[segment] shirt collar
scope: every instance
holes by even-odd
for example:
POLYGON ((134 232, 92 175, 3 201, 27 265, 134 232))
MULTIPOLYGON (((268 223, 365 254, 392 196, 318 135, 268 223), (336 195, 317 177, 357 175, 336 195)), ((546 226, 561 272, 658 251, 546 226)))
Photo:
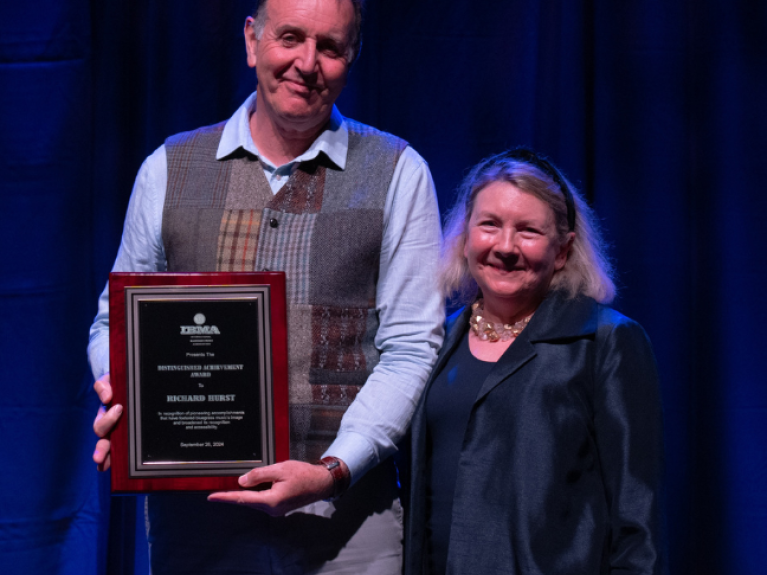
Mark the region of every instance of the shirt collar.
MULTIPOLYGON (((345 119, 334 104, 328 126, 303 154, 294 159, 291 163, 306 161, 314 159, 322 152, 335 164, 342 170, 345 169, 348 149, 348 131, 345 119)), ((256 98, 256 92, 253 92, 226 123, 221 138, 215 159, 220 160, 230 155, 240 148, 255 156, 259 156, 258 150, 251 136, 249 121, 251 114, 255 112, 256 98)), ((269 163, 265 158, 261 158, 265 162, 269 163)))

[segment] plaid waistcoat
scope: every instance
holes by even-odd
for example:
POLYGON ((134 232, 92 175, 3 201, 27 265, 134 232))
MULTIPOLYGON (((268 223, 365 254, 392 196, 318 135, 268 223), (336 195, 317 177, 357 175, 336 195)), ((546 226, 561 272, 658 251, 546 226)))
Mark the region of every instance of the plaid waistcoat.
POLYGON ((344 412, 380 359, 373 341, 379 325, 375 305, 383 225, 383 210, 396 163, 407 144, 398 138, 346 119, 350 135, 346 170, 340 170, 321 153, 316 160, 301 163, 278 193, 273 195, 259 160, 241 149, 221 161, 215 158, 224 123, 177 135, 167 139, 168 179, 161 231, 170 272, 284 270, 287 278, 290 427, 291 458, 307 461, 317 460, 334 439, 344 412))

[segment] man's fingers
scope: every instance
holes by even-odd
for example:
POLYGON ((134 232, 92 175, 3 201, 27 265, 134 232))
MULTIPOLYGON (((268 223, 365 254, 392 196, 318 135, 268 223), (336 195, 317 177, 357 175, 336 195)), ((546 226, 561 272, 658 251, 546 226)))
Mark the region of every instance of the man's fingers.
POLYGON ((255 468, 239 477, 238 482, 243 488, 252 488, 264 484, 270 484, 273 482, 281 479, 281 475, 275 472, 274 465, 261 468, 255 468))
POLYGON ((102 472, 108 470, 111 466, 111 454, 107 454, 107 455, 103 463, 97 465, 97 470, 102 472))
POLYGON ((122 405, 117 404, 113 406, 108 410, 105 410, 103 406, 99 409, 93 425, 94 432, 98 437, 103 438, 109 434, 115 425, 123 410, 122 405))
POLYGON ((108 373, 97 380, 94 383, 93 387, 102 403, 107 404, 112 401, 112 391, 110 374, 108 373))
POLYGON ((220 502, 247 506, 251 508, 265 512, 273 516, 281 515, 285 513, 279 507, 275 497, 268 491, 257 492, 244 490, 242 491, 232 491, 211 493, 207 499, 212 502, 220 502))
MULTIPOLYGON (((92 457, 99 471, 106 471, 111 465, 111 457, 110 453, 111 445, 110 441, 106 438, 114 427, 123 410, 122 406, 118 404, 113 406, 107 410, 104 405, 99 408, 95 419, 93 425, 94 432, 100 439, 97 443, 92 457)), ((93 387, 99 398, 102 404, 107 404, 112 401, 111 375, 107 373, 94 382, 93 387)))
POLYGON ((99 408, 93 427, 96 434, 100 438, 95 447, 93 454, 93 459, 96 464, 99 471, 106 471, 111 465, 111 457, 110 452, 111 448, 111 444, 109 440, 105 438, 112 430, 122 412, 122 406, 118 404, 106 411, 103 406, 99 408))
POLYGON ((248 491, 231 491, 211 493, 208 497, 208 501, 224 502, 233 503, 252 506, 256 505, 263 504, 263 496, 259 496, 248 491))
POLYGON ((209 501, 230 503, 248 506, 265 512, 273 516, 281 515, 331 495, 333 491, 333 478, 324 466, 295 461, 287 461, 264 467, 253 469, 239 478, 239 484, 248 490, 212 493, 208 498, 209 501))
POLYGON ((93 455, 93 460, 97 465, 99 470, 102 471, 108 469, 111 463, 110 453, 111 445, 109 440, 105 439, 100 439, 96 444, 93 455))

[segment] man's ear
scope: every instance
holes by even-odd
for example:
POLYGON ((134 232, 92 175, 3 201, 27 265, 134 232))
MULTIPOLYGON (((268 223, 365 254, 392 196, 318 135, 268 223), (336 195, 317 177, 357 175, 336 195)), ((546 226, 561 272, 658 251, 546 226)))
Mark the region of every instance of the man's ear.
POLYGON ((254 19, 250 16, 246 18, 244 29, 244 35, 246 47, 247 63, 249 67, 254 68, 256 67, 256 54, 258 42, 253 25, 254 19))

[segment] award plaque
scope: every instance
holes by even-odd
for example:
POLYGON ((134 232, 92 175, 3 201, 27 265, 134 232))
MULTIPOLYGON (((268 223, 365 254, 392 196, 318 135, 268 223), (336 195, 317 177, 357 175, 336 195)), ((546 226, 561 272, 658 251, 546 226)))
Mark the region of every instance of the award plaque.
POLYGON ((172 490, 210 491, 240 489, 236 478, 251 469, 289 459, 285 277, 283 272, 226 273, 111 273, 109 281, 110 313, 110 366, 113 402, 124 405, 124 412, 111 435, 112 493, 130 493, 172 490))

